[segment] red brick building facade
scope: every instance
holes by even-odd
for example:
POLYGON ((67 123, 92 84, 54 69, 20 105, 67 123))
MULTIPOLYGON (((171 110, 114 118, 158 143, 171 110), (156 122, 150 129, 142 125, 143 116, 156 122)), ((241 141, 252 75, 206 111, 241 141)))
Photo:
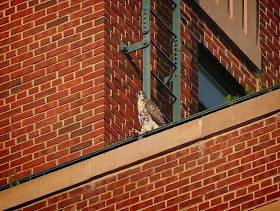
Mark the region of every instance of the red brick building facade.
MULTIPOLYGON (((140 129, 137 116, 136 93, 143 89, 142 68, 143 55, 141 50, 130 54, 131 58, 120 51, 120 42, 128 45, 138 42, 142 39, 141 11, 142 1, 115 0, 111 1, 62 0, 0 1, 0 82, 0 185, 9 184, 9 171, 14 181, 14 171, 22 178, 64 163, 132 137, 131 128, 140 129)), ((107 208, 108 210, 125 208, 130 209, 153 208, 157 210, 167 208, 171 210, 182 209, 201 210, 214 208, 240 210, 270 203, 280 199, 279 184, 279 108, 235 127, 226 128, 225 133, 212 134, 205 138, 200 136, 197 144, 181 147, 134 164, 130 164, 127 170, 122 166, 120 172, 106 173, 92 178, 66 190, 56 190, 55 196, 49 195, 23 206, 30 207, 22 210, 40 210, 44 206, 48 210, 64 209, 93 210, 107 208)), ((259 44, 261 52, 260 68, 229 38, 198 4, 193 1, 181 0, 182 79, 181 84, 181 117, 185 118, 199 112, 198 85, 198 44, 201 43, 243 87, 251 92, 258 90, 257 67, 262 71, 262 88, 267 88, 279 83, 280 73, 280 50, 279 37, 280 3, 275 0, 258 0, 259 34, 259 44)), ((171 37, 155 18, 151 19, 152 38, 170 57, 171 37)), ((167 93, 156 88, 156 80, 152 78, 152 96, 168 119, 172 120, 171 103, 172 99, 167 93)), ((170 73, 170 65, 158 50, 152 48, 152 71, 161 78, 170 73)), ((171 12, 172 4, 165 1, 151 1, 151 7, 169 26, 171 23, 171 12)))

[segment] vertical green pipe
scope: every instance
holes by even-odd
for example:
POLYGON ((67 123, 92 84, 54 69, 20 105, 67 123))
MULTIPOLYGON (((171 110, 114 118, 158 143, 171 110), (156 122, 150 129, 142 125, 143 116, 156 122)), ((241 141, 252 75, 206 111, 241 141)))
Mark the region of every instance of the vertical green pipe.
POLYGON ((143 0, 142 17, 142 25, 143 41, 148 43, 148 44, 143 50, 143 90, 149 99, 151 99, 151 67, 150 69, 151 61, 151 46, 150 42, 151 38, 150 25, 150 0, 143 0))
POLYGON ((177 98, 173 103, 173 121, 177 121, 181 119, 181 46, 180 25, 181 17, 180 4, 180 0, 173 0, 176 6, 175 5, 173 9, 172 20, 172 30, 176 37, 173 41, 173 61, 176 66, 173 73, 173 93, 177 98))

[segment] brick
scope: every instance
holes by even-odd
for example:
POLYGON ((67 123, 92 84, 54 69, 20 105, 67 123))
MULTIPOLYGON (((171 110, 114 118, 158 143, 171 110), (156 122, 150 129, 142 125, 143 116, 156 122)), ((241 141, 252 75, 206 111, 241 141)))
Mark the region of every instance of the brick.
POLYGON ((187 188, 191 188, 191 185, 187 186, 185 185, 188 184, 189 184, 189 178, 185 178, 187 179, 181 180, 179 181, 166 186, 166 190, 167 192, 173 190, 173 189, 177 189, 181 187, 184 187, 185 186, 184 190, 189 189, 187 188))
POLYGON ((188 207, 192 205, 197 204, 197 202, 199 202, 203 201, 203 197, 202 196, 198 196, 200 197, 193 198, 189 200, 185 200, 184 202, 180 203, 179 208, 180 206, 180 209, 188 207))
POLYGON ((93 81, 89 81, 85 83, 83 83, 72 88, 71 89, 71 94, 72 94, 79 91, 85 90, 85 89, 93 87, 93 81))
POLYGON ((247 140, 251 138, 252 137, 251 133, 246 133, 246 134, 236 137, 232 139, 228 140, 228 146, 231 146, 247 140))
POLYGON ((74 153, 59 159, 58 162, 58 164, 64 163, 70 160, 72 160, 76 158, 81 156, 81 154, 78 150, 78 152, 74 153))
POLYGON ((146 185, 142 187, 136 189, 130 192, 130 197, 133 197, 138 195, 142 195, 142 194, 150 191, 154 189, 153 186, 153 184, 150 184, 146 185))
MULTIPOLYGON (((60 47, 64 45, 69 44, 80 39, 80 35, 79 34, 75 34, 75 35, 68 37, 65 38, 58 41, 58 47, 60 47)), ((60 62, 60 59, 59 60, 60 62)))
POLYGON ((84 53, 77 56, 71 59, 71 64, 75 64, 83 61, 89 58, 93 57, 93 53, 90 51, 85 53, 84 53))
POLYGON ((65 118, 71 117, 80 113, 80 109, 76 108, 78 109, 74 109, 63 113, 59 115, 59 120, 60 120, 67 119, 65 118))
POLYGON ((173 177, 165 178, 155 183, 155 187, 158 188, 162 186, 166 186, 166 185, 174 182, 178 180, 178 177, 176 176, 171 176, 173 177))
POLYGON ((89 37, 84 39, 71 44, 70 46, 70 50, 72 50, 76 48, 81 47, 87 44, 92 42, 92 37, 89 37))
POLYGON ((275 139, 271 139, 273 140, 270 140, 259 145, 253 147, 253 152, 256 152, 272 146, 275 145, 276 142, 275 139))
POLYGON ((269 132, 276 129, 276 125, 274 124, 272 125, 271 125, 261 128, 257 130, 253 131, 253 137, 255 137, 269 132))
POLYGON ((92 146, 92 140, 90 140, 85 142, 84 142, 80 144, 70 147, 70 153, 75 152, 88 147, 92 146))
POLYGON ((42 18, 35 20, 35 26, 40 26, 38 25, 44 24, 51 21, 56 19, 57 17, 57 15, 55 14, 49 14, 51 15, 43 16, 42 18))
POLYGON ((179 158, 179 164, 185 163, 199 158, 201 157, 201 152, 195 152, 197 153, 193 153, 184 157, 183 156, 180 160, 179 158))
POLYGON ((33 11, 32 8, 27 8, 27 9, 20 11, 19 10, 15 13, 11 15, 11 19, 12 21, 18 19, 22 18, 31 14, 32 14, 33 11))
POLYGON ((195 175, 191 177, 191 182, 192 182, 204 179, 213 175, 214 175, 214 171, 215 170, 211 169, 207 171, 205 171, 203 172, 195 175))
POLYGON ((16 79, 12 81, 5 83, 1 85, 0 84, 0 89, 3 90, 10 89, 10 88, 21 84, 22 82, 20 78, 19 78, 17 79, 16 79))
MULTIPOLYGON (((164 194, 162 194, 154 198, 154 202, 157 203, 164 201, 165 201, 176 196, 177 195, 177 191, 175 190, 170 192, 165 193, 162 192, 160 192, 164 194)), ((155 194, 155 191, 154 192, 155 194)))
POLYGON ((231 201, 230 202, 230 206, 235 206, 249 200, 253 199, 253 194, 249 194, 244 196, 231 201))
POLYGON ((9 156, 3 157, 0 159, 0 164, 5 164, 3 163, 9 162, 18 158, 21 157, 21 152, 17 152, 15 153, 7 155, 9 156))
POLYGON ((47 27, 46 28, 48 29, 59 25, 68 21, 68 16, 64 16, 64 17, 58 19, 51 22, 47 23, 47 27))
POLYGON ((81 79, 79 78, 74 80, 73 80, 63 84, 58 87, 59 92, 60 91, 71 87, 81 83, 81 79))
POLYGON ((44 135, 42 135, 35 139, 35 144, 43 142, 45 142, 45 141, 53 138, 56 137, 57 133, 58 132, 54 131, 49 133, 48 133, 44 135))
POLYGON ((230 177, 218 182, 217 185, 218 189, 220 187, 226 186, 230 184, 234 183, 240 180, 241 179, 240 175, 237 175, 230 177))
POLYGON ((209 162, 203 165, 203 169, 205 170, 216 167, 216 166, 220 166, 222 164, 226 163, 226 161, 227 161, 225 157, 222 158, 218 159, 217 159, 211 162, 209 162))
POLYGON ((22 61, 27 59, 33 57, 33 52, 29 52, 22 54, 16 57, 13 57, 11 61, 12 64, 19 62, 23 62, 22 61))
POLYGON ((241 129, 240 133, 241 131, 241 135, 242 134, 250 132, 262 127, 263 127, 264 123, 261 121, 262 122, 258 122, 251 125, 245 127, 241 129))
POLYGON ((46 58, 48 58, 53 57, 66 52, 69 51, 69 47, 68 46, 64 46, 60 48, 55 48, 55 49, 50 51, 46 53, 46 58))
POLYGON ((239 159, 243 157, 249 155, 247 154, 251 154, 251 150, 252 149, 248 148, 246 149, 245 149, 236 153, 232 154, 228 156, 228 160, 231 161, 237 159, 239 159))
POLYGON ((71 133, 71 138, 72 138, 83 135, 87 133, 88 133, 93 130, 92 127, 92 125, 90 125, 86 127, 82 127, 82 128, 71 133))
POLYGON ((50 117, 61 113, 65 112, 69 110, 69 105, 62 105, 64 106, 57 107, 48 111, 47 112, 46 117, 50 117))
POLYGON ((41 77, 45 74, 45 70, 43 69, 39 70, 38 70, 27 75, 23 77, 23 81, 24 83, 32 80, 36 78, 41 77))
POLYGON ((13 123, 14 122, 20 121, 24 119, 33 115, 33 111, 29 110, 30 111, 22 112, 22 113, 11 118, 11 122, 13 123))
POLYGON ((63 10, 61 10, 59 11, 59 15, 60 17, 65 15, 73 13, 75 11, 80 11, 81 7, 80 9, 80 5, 74 5, 76 6, 69 7, 63 10))
POLYGON ((252 169, 243 173, 242 174, 242 178, 245 178, 250 177, 254 175, 258 174, 264 171, 265 170, 265 166, 260 166, 260 167, 252 169))
POLYGON ((48 102, 49 102, 60 99, 61 98, 68 95, 68 91, 67 90, 63 90, 65 91, 58 92, 55 94, 48 96, 48 102))
POLYGON ((158 195, 163 193, 164 191, 164 187, 158 189, 145 193, 144 192, 141 196, 141 200, 146 200, 144 199, 152 198, 158 195))
POLYGON ((249 208, 254 207, 260 204, 263 204, 265 201, 265 197, 260 197, 262 198, 255 199, 251 201, 247 202, 242 205, 242 209, 244 210, 249 208))
POLYGON ((31 72, 33 71, 33 66, 28 67, 23 69, 19 69, 21 70, 12 73, 11 75, 11 79, 14 79, 21 76, 31 72))
POLYGON ((81 195, 80 195, 70 198, 67 199, 58 203, 58 208, 62 208, 68 206, 69 204, 71 204, 69 205, 74 204, 80 201, 81 201, 81 195))
POLYGON ((174 160, 174 161, 167 163, 155 168, 155 173, 163 171, 174 167, 178 165, 178 164, 177 160, 174 160))
MULTIPOLYGON (((280 136, 280 129, 273 131, 272 134, 272 138, 274 138, 280 136)), ((279 128, 279 124, 278 122, 278 126, 279 128)))
POLYGON ((12 49, 16 49, 22 46, 29 44, 33 41, 33 38, 31 37, 27 37, 29 38, 22 39, 19 41, 12 43, 12 49))
POLYGON ((215 176, 207 178, 204 180, 203 181, 203 185, 205 185, 213 183, 222 179, 226 178, 226 172, 220 174, 216 174, 215 176))
POLYGON ((142 202, 131 207, 130 210, 138 210, 142 208, 145 208, 153 204, 153 201, 152 200, 149 200, 142 202))
POLYGON ((56 161, 51 161, 53 162, 46 163, 36 167, 33 169, 33 172, 36 173, 44 170, 55 166, 56 165, 56 161))
POLYGON ((231 191, 237 189, 238 189, 245 186, 251 185, 253 181, 252 182, 252 178, 247 178, 249 179, 242 180, 238 182, 231 185, 229 185, 229 191, 231 191))
POLYGON ((55 102, 57 101, 53 102, 43 105, 40 107, 35 108, 35 114, 37 114, 43 112, 44 112, 51 109, 55 107, 57 107, 57 102, 55 102))
POLYGON ((273 170, 265 171, 264 173, 254 176, 254 180, 255 182, 258 181, 268 178, 275 175, 276 173, 277 175, 277 169, 271 169, 273 170))
POLYGON ((276 160, 276 155, 274 154, 272 155, 270 155, 260 159, 254 162, 253 163, 253 167, 257 167, 261 165, 265 164, 272 161, 276 160))
POLYGON ((264 151, 261 151, 254 153, 247 156, 241 159, 241 164, 242 164, 256 160, 259 158, 264 156, 264 151))
POLYGON ((58 72, 59 77, 63 76, 70 73, 75 72, 80 69, 80 65, 78 64, 74 65, 73 65, 63 69, 58 72))
POLYGON ((44 60, 44 55, 39 55, 35 57, 34 57, 31 59, 27 60, 23 62, 23 67, 25 67, 39 62, 44 60))
POLYGON ((23 151, 23 155, 30 154, 34 152, 38 151, 45 148, 45 144, 44 143, 40 143, 42 144, 35 145, 24 150, 23 151))
POLYGON ((43 201, 39 202, 31 206, 24 208, 23 211, 31 211, 36 210, 42 208, 46 206, 46 201, 43 201))
POLYGON ((28 125, 30 126, 23 127, 18 130, 13 131, 12 133, 12 137, 16 137, 23 134, 33 131, 34 127, 33 125, 28 125))
POLYGON ((217 144, 211 147, 207 148, 203 150, 203 155, 206 155, 214 152, 218 152, 217 151, 222 149, 226 147, 227 145, 227 143, 226 142, 222 142, 222 143, 217 144))
POLYGON ((68 133, 79 128, 80 128, 80 123, 75 123, 73 124, 68 126, 61 129, 60 129, 58 133, 60 134, 58 135, 64 135, 62 134, 68 133))
POLYGON ((154 174, 154 169, 147 169, 147 170, 137 173, 131 176, 130 177, 130 181, 135 181, 149 176, 153 174, 154 174))
POLYGON ((24 170, 29 169, 35 166, 37 166, 45 162, 45 158, 44 157, 40 157, 42 158, 34 159, 31 161, 23 165, 22 168, 24 170))
MULTIPOLYGON (((55 87, 48 89, 44 91, 42 91, 39 93, 35 95, 35 100, 38 100, 39 99, 50 95, 56 93, 56 87, 55 87)), ((41 82, 38 82, 35 84, 39 83, 41 82)), ((44 78, 43 80, 45 80, 44 78)))
POLYGON ((107 185, 107 190, 112 190, 121 186, 125 185, 129 183, 129 179, 127 178, 125 178, 114 182, 107 185))
POLYGON ((46 156, 46 160, 49 161, 54 160, 69 154, 69 149, 65 149, 48 155, 46 156))
POLYGON ((185 201, 188 199, 190 199, 190 195, 188 192, 187 194, 181 195, 173 198, 167 201, 167 206, 169 206, 180 203, 180 202, 185 201))
POLYGON ((35 12, 45 9, 48 7, 52 6, 56 4, 57 4, 57 0, 52 0, 48 1, 44 3, 39 4, 35 6, 35 12))
POLYGON ((206 210, 208 211, 223 210, 227 210, 229 207, 228 203, 224 203, 224 204, 219 205, 209 209, 206 210))
POLYGON ((33 102, 23 106, 23 111, 27 111, 27 110, 35 108, 44 104, 45 100, 43 99, 35 101, 33 101, 33 102))

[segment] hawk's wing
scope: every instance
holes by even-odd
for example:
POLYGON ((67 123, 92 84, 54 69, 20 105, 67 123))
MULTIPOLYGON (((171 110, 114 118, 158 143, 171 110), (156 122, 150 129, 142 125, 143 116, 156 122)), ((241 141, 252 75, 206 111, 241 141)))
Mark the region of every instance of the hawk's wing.
POLYGON ((151 116, 154 121, 159 125, 161 126, 165 124, 165 120, 164 120, 162 115, 159 109, 156 104, 152 101, 151 100, 147 100, 145 106, 145 107, 147 111, 151 116))

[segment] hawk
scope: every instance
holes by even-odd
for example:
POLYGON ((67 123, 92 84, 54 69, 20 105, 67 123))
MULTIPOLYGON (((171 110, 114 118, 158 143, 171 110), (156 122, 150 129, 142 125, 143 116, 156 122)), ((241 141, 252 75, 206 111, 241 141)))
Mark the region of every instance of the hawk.
POLYGON ((142 91, 141 91, 137 93, 137 98, 138 116, 141 127, 141 132, 138 131, 134 129, 131 131, 136 132, 138 132, 140 134, 147 132, 153 129, 155 129, 165 124, 165 121, 159 109, 155 103, 147 98, 146 94, 142 91))

